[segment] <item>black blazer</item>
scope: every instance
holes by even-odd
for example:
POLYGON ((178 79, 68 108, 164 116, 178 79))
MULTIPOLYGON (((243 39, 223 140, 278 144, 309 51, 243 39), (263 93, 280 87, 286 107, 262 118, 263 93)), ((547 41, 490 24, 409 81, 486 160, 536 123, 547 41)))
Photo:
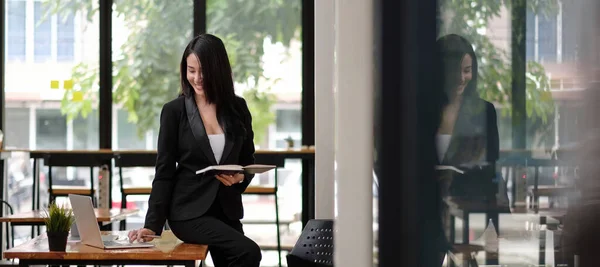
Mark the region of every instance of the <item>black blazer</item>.
POLYGON ((482 197, 491 198, 495 196, 497 185, 493 182, 496 175, 495 168, 495 164, 499 157, 499 137, 495 107, 490 103, 479 98, 474 98, 464 102, 459 112, 458 117, 453 130, 449 145, 444 157, 439 163, 442 165, 448 165, 460 167, 465 164, 475 164, 470 168, 463 168, 466 174, 458 174, 450 171, 452 178, 451 183, 446 185, 450 187, 442 190, 442 194, 446 195, 466 197, 482 197))
POLYGON ((449 146, 440 164, 457 166, 463 164, 477 162, 482 162, 495 163, 499 157, 499 137, 497 123, 497 117, 495 108, 492 103, 476 98, 464 103, 459 112, 450 141, 449 146))
POLYGON ((243 216, 243 209, 241 197, 254 175, 246 174, 244 182, 229 187, 225 186, 212 175, 195 175, 196 171, 212 165, 221 164, 238 164, 243 166, 254 163, 254 147, 251 115, 244 99, 237 96, 235 102, 242 118, 242 122, 246 130, 244 135, 231 136, 226 133, 226 141, 221 161, 217 163, 213 154, 208 137, 193 96, 189 97, 181 96, 164 105, 161 111, 157 150, 156 173, 154 178, 144 227, 152 230, 158 234, 161 233, 166 220, 177 221, 187 220, 199 217, 205 214, 214 201, 219 201, 225 215, 232 220, 240 220, 243 216))

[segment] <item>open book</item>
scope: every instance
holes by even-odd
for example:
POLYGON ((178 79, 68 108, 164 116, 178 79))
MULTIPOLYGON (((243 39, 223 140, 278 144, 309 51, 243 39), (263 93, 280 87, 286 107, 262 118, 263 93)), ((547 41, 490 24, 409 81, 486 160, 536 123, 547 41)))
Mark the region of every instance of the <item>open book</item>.
POLYGON ((434 168, 436 168, 436 170, 451 170, 456 172, 460 174, 464 174, 464 171, 457 168, 453 166, 445 165, 438 165, 434 168))
POLYGON ((235 165, 218 165, 210 166, 196 172, 196 174, 200 174, 208 172, 223 173, 234 173, 245 172, 251 174, 257 174, 265 172, 273 169, 277 166, 273 165, 269 165, 253 164, 245 166, 235 165))

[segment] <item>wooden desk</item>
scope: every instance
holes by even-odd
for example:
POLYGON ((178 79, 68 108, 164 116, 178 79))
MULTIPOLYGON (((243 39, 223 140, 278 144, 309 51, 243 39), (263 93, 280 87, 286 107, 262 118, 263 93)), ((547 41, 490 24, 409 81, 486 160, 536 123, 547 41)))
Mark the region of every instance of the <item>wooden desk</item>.
MULTIPOLYGON (((171 231, 164 231, 161 239, 156 239, 151 242, 156 246, 152 248, 120 249, 108 250, 92 247, 79 243, 68 243, 66 252, 54 252, 48 251, 48 245, 47 238, 45 233, 23 244, 4 252, 4 257, 8 259, 19 259, 19 266, 42 265, 184 265, 187 267, 192 267, 196 266, 196 261, 205 259, 208 248, 206 245, 187 244, 177 239, 171 231)), ((103 232, 103 234, 109 234, 118 235, 120 239, 128 237, 125 231, 119 232, 103 232)))
MULTIPOLYGON (((44 217, 44 211, 38 210, 32 211, 24 212, 6 216, 7 217, 0 217, 0 223, 8 222, 14 225, 44 225, 43 215, 44 217)), ((95 209, 95 212, 98 222, 103 224, 107 224, 125 219, 126 217, 134 215, 140 211, 137 209, 95 209)))

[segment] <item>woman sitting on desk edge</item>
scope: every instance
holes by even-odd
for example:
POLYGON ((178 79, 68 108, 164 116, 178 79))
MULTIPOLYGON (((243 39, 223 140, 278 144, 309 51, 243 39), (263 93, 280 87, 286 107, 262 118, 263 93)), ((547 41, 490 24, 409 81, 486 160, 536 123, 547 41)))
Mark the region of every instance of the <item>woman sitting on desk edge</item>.
POLYGON ((476 187, 490 185, 495 176, 495 163, 499 156, 499 140, 495 107, 491 103, 479 98, 477 91, 478 69, 477 59, 471 44, 461 36, 451 34, 438 39, 438 47, 441 57, 440 73, 443 77, 442 112, 441 120, 436 137, 439 165, 447 165, 456 167, 464 170, 464 174, 452 173, 444 173, 444 177, 451 176, 449 181, 442 181, 449 187, 447 194, 464 197, 472 197, 486 191, 476 187))
POLYGON ((153 183, 144 228, 129 232, 130 240, 148 241, 153 239, 149 235, 160 235, 167 219, 174 234, 183 242, 208 245, 215 266, 245 266, 258 267, 262 258, 260 249, 256 243, 244 235, 240 220, 243 216, 242 195, 254 175, 240 173, 229 175, 224 174, 216 175, 207 173, 196 175, 196 171, 216 164, 236 164, 244 166, 254 163, 254 146, 251 114, 244 99, 235 95, 231 68, 225 47, 220 39, 210 34, 202 34, 192 40, 185 49, 180 66, 181 84, 181 92, 180 96, 164 105, 161 114, 157 150, 156 174, 153 183))

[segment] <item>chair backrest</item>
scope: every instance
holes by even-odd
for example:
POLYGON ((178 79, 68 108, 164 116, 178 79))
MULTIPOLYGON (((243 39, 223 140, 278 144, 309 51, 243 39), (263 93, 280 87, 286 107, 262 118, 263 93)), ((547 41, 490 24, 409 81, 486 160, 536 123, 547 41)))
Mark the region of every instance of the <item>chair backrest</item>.
POLYGON ((115 167, 154 167, 156 163, 156 156, 157 158, 156 152, 148 151, 149 152, 129 153, 117 153, 114 155, 115 161, 115 167))
POLYGON ((285 157, 284 157, 280 154, 271 154, 268 153, 264 154, 255 154, 255 163, 258 164, 274 165, 278 168, 283 168, 285 165, 285 157))
POLYGON ((48 153, 44 155, 44 165, 52 167, 97 167, 107 163, 107 161, 111 161, 112 155, 110 154, 89 152, 85 152, 80 152, 58 153, 48 153))
POLYGON ((313 219, 308 222, 291 252, 288 258, 288 264, 290 267, 319 266, 333 266, 334 239, 333 241, 334 232, 333 228, 334 224, 333 220, 317 220, 313 219))
POLYGON ((68 152, 56 152, 58 153, 50 152, 44 153, 43 157, 45 165, 49 167, 48 172, 48 180, 49 188, 53 188, 52 167, 90 167, 90 174, 91 188, 93 191, 94 181, 93 173, 94 167, 98 167, 109 162, 112 158, 112 154, 110 153, 91 151, 70 151, 68 152))
POLYGON ((114 156, 115 161, 115 165, 118 169, 119 175, 119 180, 121 189, 122 191, 124 186, 123 173, 122 168, 137 167, 155 167, 157 154, 153 151, 141 151, 134 153, 116 153, 114 156))

